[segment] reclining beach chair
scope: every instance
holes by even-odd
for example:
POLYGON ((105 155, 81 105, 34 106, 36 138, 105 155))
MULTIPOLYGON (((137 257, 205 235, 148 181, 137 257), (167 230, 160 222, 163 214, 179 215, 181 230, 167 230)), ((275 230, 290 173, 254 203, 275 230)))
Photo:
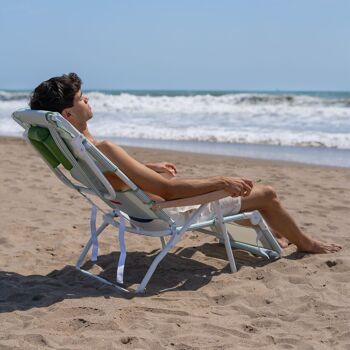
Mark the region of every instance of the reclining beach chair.
POLYGON ((130 291, 123 286, 123 277, 126 252, 124 237, 125 232, 161 238, 162 249, 151 264, 140 284, 135 291, 139 293, 143 292, 158 265, 166 255, 188 231, 198 231, 216 236, 223 241, 232 273, 237 270, 231 248, 238 248, 269 259, 279 258, 283 252, 258 211, 249 212, 223 217, 217 201, 229 194, 224 191, 218 191, 190 198, 160 202, 155 202, 136 185, 114 164, 58 113, 52 112, 23 109, 13 113, 13 119, 25 129, 24 135, 34 147, 59 179, 67 186, 77 191, 88 200, 92 206, 90 223, 91 227, 91 236, 81 253, 76 263, 76 268, 83 273, 107 284, 115 286, 119 290, 130 291), (117 271, 116 284, 110 281, 82 269, 81 266, 90 249, 92 250, 91 260, 96 262, 98 250, 98 243, 97 238, 109 224, 119 229, 119 235, 120 252, 117 271), (226 223, 230 223, 248 218, 255 228, 256 234, 256 244, 250 244, 236 240, 227 232, 226 223), (183 225, 179 225, 162 209, 188 205, 199 205, 198 209, 194 211, 183 225), (130 188, 126 191, 115 191, 104 175, 106 171, 114 173, 130 188), (196 221, 202 211, 208 203, 215 201, 215 218, 201 222, 196 221), (148 230, 143 228, 141 223, 152 222, 162 224, 160 230, 148 230), (103 223, 96 229, 96 216, 98 210, 102 211, 103 217, 103 223), (108 211, 99 208, 94 196, 98 197, 107 204, 108 211))

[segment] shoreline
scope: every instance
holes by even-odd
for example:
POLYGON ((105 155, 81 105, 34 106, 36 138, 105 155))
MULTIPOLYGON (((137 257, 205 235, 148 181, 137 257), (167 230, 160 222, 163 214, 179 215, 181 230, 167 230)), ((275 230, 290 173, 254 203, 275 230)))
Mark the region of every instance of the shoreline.
MULTIPOLYGON (((195 152, 187 150, 183 150, 168 148, 162 148, 158 147, 133 145, 128 144, 124 144, 122 139, 120 143, 119 140, 115 138, 108 138, 111 140, 122 146, 123 148, 136 151, 147 150, 151 150, 162 153, 166 154, 171 153, 187 154, 195 157, 199 156, 215 158, 219 159, 235 159, 239 162, 251 162, 256 163, 276 165, 280 164, 285 166, 308 167, 319 167, 329 169, 340 169, 345 170, 350 168, 347 166, 341 166, 331 165, 317 164, 307 163, 295 161, 276 159, 268 159, 255 157, 224 154, 209 153, 203 152, 195 152)), ((25 143, 25 141, 22 137, 18 136, 10 136, 0 135, 0 144, 4 142, 21 142, 25 143)), ((149 140, 138 140, 136 142, 146 142, 149 140)), ((285 147, 283 146, 275 146, 278 147, 285 147)))
POLYGON ((124 147, 144 149, 161 150, 185 153, 196 155, 200 154, 213 157, 225 157, 256 161, 277 162, 306 166, 317 166, 329 168, 337 168, 346 169, 350 168, 350 150, 335 149, 312 147, 284 146, 276 145, 254 144, 227 144, 196 141, 151 140, 145 139, 140 140, 113 138, 107 138, 124 147), (322 153, 330 153, 330 156, 339 153, 344 153, 343 159, 337 159, 334 164, 324 164, 311 161, 311 162, 295 160, 295 157, 304 156, 308 152, 323 156, 322 153), (259 158, 251 152, 258 152, 262 150, 264 150, 264 154, 259 158), (237 150, 233 153, 231 148, 237 148, 237 150), (270 157, 265 156, 269 151, 273 151, 269 153, 270 157), (225 149, 226 145, 230 147, 230 150, 225 149), (191 146, 195 146, 190 151, 191 146), (277 153, 277 158, 273 152, 277 153), (337 164, 342 162, 344 165, 337 164))

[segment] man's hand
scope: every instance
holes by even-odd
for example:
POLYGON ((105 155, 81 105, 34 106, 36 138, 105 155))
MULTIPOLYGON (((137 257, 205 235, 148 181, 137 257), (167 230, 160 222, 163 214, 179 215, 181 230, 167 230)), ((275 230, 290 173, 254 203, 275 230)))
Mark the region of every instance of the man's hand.
POLYGON ((172 163, 166 162, 163 162, 159 163, 149 163, 145 164, 147 167, 153 170, 158 173, 164 173, 169 176, 172 177, 176 176, 177 171, 176 166, 172 163))
POLYGON ((224 177, 224 180, 226 184, 225 190, 232 196, 234 197, 241 196, 245 197, 249 195, 250 194, 253 187, 253 182, 250 180, 242 178, 230 177, 224 177))

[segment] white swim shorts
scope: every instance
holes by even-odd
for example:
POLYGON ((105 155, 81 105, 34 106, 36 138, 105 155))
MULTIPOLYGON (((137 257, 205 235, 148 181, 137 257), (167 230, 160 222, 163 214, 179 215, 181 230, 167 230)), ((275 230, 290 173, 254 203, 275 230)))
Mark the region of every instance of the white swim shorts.
MULTIPOLYGON (((177 226, 182 226, 199 206, 200 205, 194 206, 187 206, 183 207, 167 208, 163 210, 176 222, 177 226)), ((219 200, 219 202, 222 212, 223 216, 232 215, 239 213, 241 209, 241 197, 226 197, 219 200)), ((150 222, 137 222, 132 220, 133 224, 137 226, 141 227, 146 230, 162 230, 167 228, 166 223, 161 220, 154 220, 150 222)), ((214 210, 213 203, 209 203, 206 207, 197 218, 194 223, 200 222, 211 219, 216 215, 214 210)))
MULTIPOLYGON (((165 212, 175 221, 177 225, 182 226, 199 206, 199 205, 194 206, 179 207, 164 209, 165 212)), ((219 202, 222 212, 223 216, 232 215, 239 213, 241 209, 241 197, 226 197, 219 200, 219 202)), ((215 216, 214 206, 211 201, 204 209, 198 217, 195 222, 200 222, 211 219, 215 216)))

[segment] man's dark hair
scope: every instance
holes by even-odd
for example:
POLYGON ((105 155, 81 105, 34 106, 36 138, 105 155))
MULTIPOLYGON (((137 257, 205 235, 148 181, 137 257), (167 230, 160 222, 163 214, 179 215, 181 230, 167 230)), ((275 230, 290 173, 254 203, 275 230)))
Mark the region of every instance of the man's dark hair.
POLYGON ((82 82, 79 76, 75 73, 68 73, 70 74, 65 74, 59 77, 54 77, 48 80, 43 82, 38 86, 35 89, 31 95, 30 101, 29 105, 32 110, 44 110, 61 113, 65 109, 73 106, 74 97, 81 87, 82 82))

